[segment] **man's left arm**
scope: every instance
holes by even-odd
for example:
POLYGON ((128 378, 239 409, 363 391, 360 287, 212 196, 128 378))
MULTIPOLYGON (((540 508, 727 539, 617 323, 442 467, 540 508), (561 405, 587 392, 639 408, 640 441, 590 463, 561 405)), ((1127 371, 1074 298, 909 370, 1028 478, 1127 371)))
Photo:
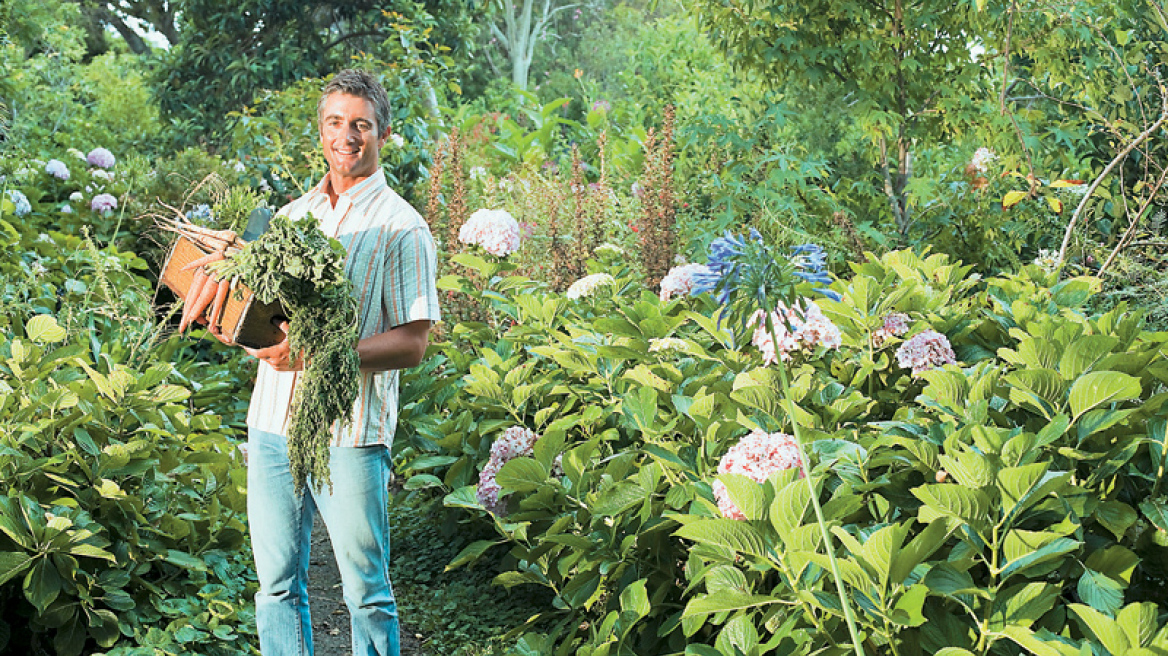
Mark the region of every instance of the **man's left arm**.
POLYGON ((420 364, 426 352, 431 321, 427 320, 416 320, 395 327, 387 331, 360 340, 356 346, 360 361, 361 371, 382 371, 411 368, 420 364))
POLYGON ((418 225, 404 230, 392 240, 385 252, 385 272, 383 306, 392 329, 361 339, 356 346, 362 371, 383 371, 412 368, 420 364, 426 352, 431 324, 440 317, 436 283, 437 257, 435 245, 426 224, 419 219, 418 225))

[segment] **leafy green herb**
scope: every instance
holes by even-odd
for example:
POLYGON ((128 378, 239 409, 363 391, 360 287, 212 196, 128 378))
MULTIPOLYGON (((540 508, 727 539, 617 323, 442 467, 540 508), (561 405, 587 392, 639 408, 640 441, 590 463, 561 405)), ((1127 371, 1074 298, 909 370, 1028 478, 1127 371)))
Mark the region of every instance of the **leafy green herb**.
POLYGON ((217 267, 222 275, 239 276, 261 302, 269 303, 278 300, 290 315, 289 344, 293 353, 304 352, 306 367, 294 395, 288 445, 292 477, 298 491, 310 476, 318 487, 329 480, 330 428, 335 421, 347 421, 359 390, 359 359, 354 346, 358 338, 357 307, 352 285, 344 273, 345 251, 339 242, 324 235, 312 214, 298 220, 278 215, 272 219, 268 231, 217 267))

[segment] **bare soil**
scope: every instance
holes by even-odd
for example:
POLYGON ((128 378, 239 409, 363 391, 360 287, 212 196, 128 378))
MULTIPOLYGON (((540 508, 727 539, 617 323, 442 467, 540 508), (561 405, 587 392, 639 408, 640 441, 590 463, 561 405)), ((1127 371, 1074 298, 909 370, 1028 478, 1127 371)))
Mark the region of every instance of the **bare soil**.
MULTIPOLYGON (((352 656, 349 614, 342 597, 341 579, 324 524, 317 518, 312 533, 312 555, 310 560, 308 592, 313 625, 314 651, 317 656, 352 656)), ((420 638, 408 624, 401 624, 401 656, 425 656, 420 638)))

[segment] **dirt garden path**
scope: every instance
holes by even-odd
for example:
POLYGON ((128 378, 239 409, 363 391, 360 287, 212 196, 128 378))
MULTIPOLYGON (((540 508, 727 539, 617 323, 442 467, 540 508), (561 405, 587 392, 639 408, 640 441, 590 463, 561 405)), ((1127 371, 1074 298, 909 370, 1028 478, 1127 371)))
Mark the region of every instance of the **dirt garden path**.
MULTIPOLYGON (((308 592, 312 616, 315 654, 319 656, 352 656, 349 615, 342 597, 341 579, 323 522, 317 520, 314 524, 312 536, 312 554, 310 562, 308 592)), ((402 656, 425 656, 419 638, 410 626, 403 625, 401 629, 402 647, 402 656)))

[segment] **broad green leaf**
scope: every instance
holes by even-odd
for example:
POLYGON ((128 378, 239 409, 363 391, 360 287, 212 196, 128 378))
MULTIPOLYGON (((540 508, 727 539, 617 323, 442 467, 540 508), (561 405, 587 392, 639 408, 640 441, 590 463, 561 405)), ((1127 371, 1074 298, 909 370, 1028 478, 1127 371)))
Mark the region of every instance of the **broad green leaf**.
POLYGON ((0 585, 1 585, 21 574, 30 566, 33 560, 28 554, 21 552, 0 552, 0 585))
POLYGON ((163 556, 163 560, 184 569, 203 571, 207 570, 206 564, 201 558, 182 551, 171 549, 163 556))
POLYGON ((1012 625, 1005 627, 1002 633, 1028 652, 1037 656, 1081 656, 1079 649, 1056 640, 1046 641, 1039 639, 1035 632, 1025 627, 1012 625))
POLYGON ((803 524, 803 519, 810 504, 810 490, 805 480, 797 480, 785 486, 777 491, 769 512, 771 523, 782 540, 785 536, 803 524))
POLYGON ((446 565, 444 571, 449 571, 476 560, 492 547, 502 543, 498 541, 484 540, 479 540, 471 543, 461 550, 459 554, 446 565))
POLYGON ((1117 501, 1108 500, 1100 503, 1096 508, 1095 517, 1102 525, 1115 535, 1117 540, 1122 540, 1127 531, 1138 519, 1136 511, 1127 504, 1117 501))
POLYGON ((1080 598, 1093 608, 1109 616, 1114 616, 1122 604, 1124 586, 1109 577, 1090 569, 1085 569, 1077 584, 1077 592, 1080 598))
POLYGON ((912 494, 922 501, 928 508, 943 516, 953 517, 975 527, 982 525, 986 520, 989 498, 979 490, 972 490, 958 485, 946 484, 926 484, 911 490, 912 494))
POLYGON ((997 632, 1009 625, 1030 626, 1052 608, 1059 600, 1059 587, 1048 583, 1032 582, 1032 583, 1014 586, 999 592, 995 597, 992 604, 989 630, 997 632))
POLYGON ((761 532, 746 522, 722 518, 717 518, 692 522, 681 527, 674 535, 681 538, 728 549, 737 553, 751 555, 766 559, 773 557, 773 552, 767 545, 761 532))
POLYGON ((1010 562, 1001 570, 1000 579, 1004 581, 1014 574, 1036 565, 1043 563, 1075 550, 1081 546, 1081 542, 1067 538, 1058 538, 1034 552, 1025 555, 1010 562))
POLYGON ((26 325, 26 334, 31 341, 39 343, 50 343, 59 342, 65 339, 67 334, 64 328, 59 325, 55 317, 41 314, 34 317, 29 320, 26 325))
POLYGON ((930 569, 923 579, 923 583, 933 592, 948 597, 955 598, 959 595, 973 595, 986 597, 990 596, 988 592, 978 587, 969 573, 965 571, 959 570, 948 564, 941 564, 930 569))
POLYGON ((994 476, 994 467, 989 459, 971 450, 960 451, 956 456, 944 455, 939 456, 942 467, 954 476, 957 482, 966 487, 974 489, 981 488, 993 482, 994 476))
POLYGON ((638 388, 636 393, 625 396, 621 401, 620 408, 622 414, 628 418, 636 429, 642 432, 649 432, 656 418, 658 410, 657 399, 657 394, 652 387, 643 386, 638 388))
POLYGON ((1140 562, 1141 558, 1129 549, 1120 545, 1112 545, 1104 549, 1098 549, 1092 552, 1085 563, 1086 567, 1101 573, 1117 581, 1121 581, 1126 585, 1131 583, 1132 575, 1136 567, 1140 562))
POLYGON ((1116 621, 1091 607, 1080 604, 1069 604, 1070 608, 1111 654, 1126 654, 1131 645, 1125 633, 1116 621))
POLYGON ((164 384, 154 389, 150 395, 150 399, 159 403, 175 403, 183 401, 191 396, 191 392, 186 388, 181 386, 169 384, 164 384))
POLYGON ((61 592, 62 582, 56 567, 46 558, 41 558, 34 564, 25 577, 23 587, 26 599, 42 614, 61 592))
POLYGON ((646 579, 640 579, 625 587, 620 593, 620 607, 623 612, 634 612, 638 618, 645 617, 649 613, 651 608, 646 589, 646 579))
POLYGON ((914 627, 921 626, 926 620, 922 610, 929 591, 928 587, 923 584, 917 584, 910 587, 897 601, 894 607, 894 611, 902 611, 904 616, 900 622, 893 616, 893 621, 905 626, 914 627))
POLYGON ((766 511, 766 495, 762 485, 743 475, 729 473, 719 475, 718 479, 725 487, 730 499, 748 520, 762 520, 766 511))
POLYGON ((1108 335, 1085 335, 1075 339, 1065 350, 1059 361, 1058 368, 1061 374, 1068 380, 1076 379, 1093 367, 1102 358, 1110 354, 1120 341, 1116 338, 1108 335))
POLYGON ((1116 620, 1131 645, 1136 646, 1146 646, 1150 644, 1157 630, 1157 621, 1158 609, 1157 604, 1150 602, 1128 604, 1121 609, 1118 614, 1116 620))
POLYGON ((883 527, 872 534, 863 542, 862 552, 858 554, 869 567, 873 569, 873 574, 881 584, 881 591, 886 590, 889 582, 892 564, 899 556, 901 547, 910 529, 910 525, 906 523, 883 527))
POLYGON ((505 491, 522 492, 531 492, 549 481, 549 472, 533 458, 527 457, 517 457, 505 463, 496 475, 496 481, 505 491))
POLYGON ((639 485, 625 481, 612 486, 597 495, 596 499, 588 505, 590 510, 594 515, 605 517, 616 516, 635 505, 643 503, 646 498, 646 491, 639 485))
POLYGON ((472 485, 468 485, 460 488, 446 495, 443 500, 444 506, 449 507, 457 507, 477 509, 481 509, 482 505, 478 501, 476 495, 476 486, 472 485))
POLYGON ((1114 403, 1138 398, 1142 391, 1139 379, 1124 373, 1113 371, 1094 371, 1083 375, 1075 381, 1070 390, 1069 399, 1070 408, 1075 421, 1087 411, 1104 404, 1114 403))
POLYGON ((922 531, 906 545, 902 547, 897 555, 892 561, 889 573, 889 582, 893 584, 902 584, 916 566, 923 562, 938 549, 943 546, 948 534, 947 521, 939 520, 926 525, 922 531))
MULTIPOLYGON (((974 653, 962 648, 952 647, 945 647, 935 652, 935 656, 975 656, 974 653)), ((983 5, 985 0, 979 0, 983 5)))

